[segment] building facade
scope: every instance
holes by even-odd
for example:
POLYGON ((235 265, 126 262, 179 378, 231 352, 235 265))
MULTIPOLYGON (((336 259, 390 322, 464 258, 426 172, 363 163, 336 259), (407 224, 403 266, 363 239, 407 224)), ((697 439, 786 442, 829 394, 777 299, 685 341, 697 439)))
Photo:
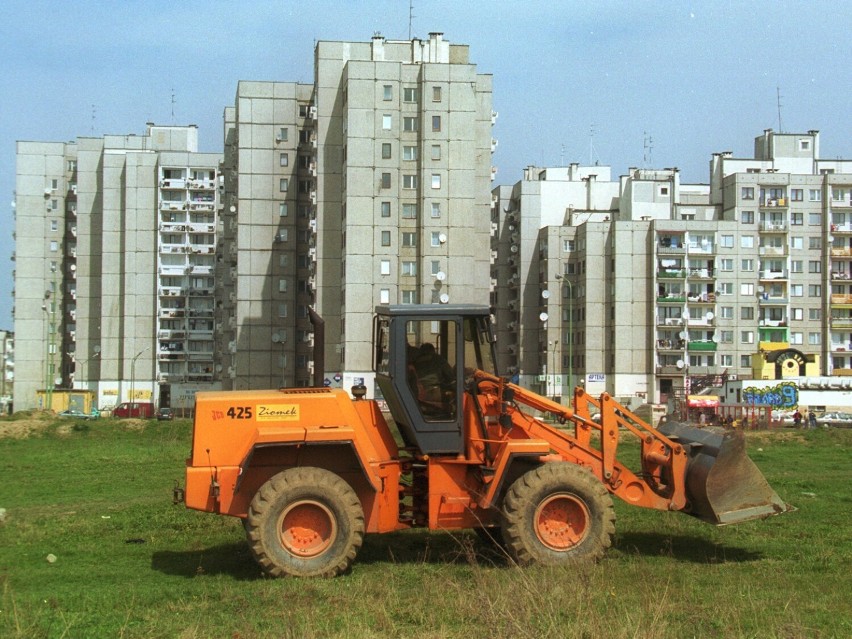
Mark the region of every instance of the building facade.
POLYGON ((493 297, 501 330, 499 348, 502 364, 524 384, 560 398, 579 382, 589 390, 661 403, 731 378, 750 378, 753 357, 763 343, 787 342, 826 361, 824 375, 844 374, 852 364, 850 334, 852 246, 852 162, 820 160, 818 131, 790 135, 767 130, 755 140, 754 158, 736 159, 729 153, 716 154, 710 163, 710 185, 681 185, 677 169, 632 169, 617 182, 610 178, 608 167, 529 168, 518 185, 493 190, 492 282, 497 283, 493 297))
POLYGON ((196 388, 211 387, 213 366, 212 321, 220 155, 197 153, 197 127, 147 126, 146 134, 81 138, 69 143, 18 142, 17 153, 16 216, 15 326, 19 334, 16 362, 15 406, 19 409, 41 407, 56 388, 83 388, 96 391, 99 408, 134 399, 174 405, 182 397, 190 399, 196 388))

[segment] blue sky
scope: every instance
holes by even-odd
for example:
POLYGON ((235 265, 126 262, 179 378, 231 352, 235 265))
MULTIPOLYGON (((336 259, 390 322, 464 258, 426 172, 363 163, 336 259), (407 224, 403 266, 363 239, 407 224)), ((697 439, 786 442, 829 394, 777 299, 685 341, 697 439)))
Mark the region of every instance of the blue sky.
MULTIPOLYGON (((615 176, 634 166, 679 167, 684 182, 708 182, 708 161, 713 152, 728 151, 745 158, 752 155, 753 138, 767 128, 795 132, 820 129, 822 156, 852 158, 851 112, 852 54, 848 33, 852 3, 816 1, 608 2, 414 0, 411 35, 424 38, 438 30, 452 43, 470 44, 470 55, 480 72, 494 75, 494 109, 500 113, 493 136, 500 141, 494 160, 498 183, 516 183, 524 166, 596 161, 613 166, 615 176), (777 92, 780 88, 782 109, 779 127, 777 92), (654 141, 647 161, 647 137, 654 141)), ((0 5, 0 214, 5 222, 0 237, 0 328, 12 328, 12 209, 16 140, 72 140, 79 136, 144 132, 146 122, 199 125, 201 151, 221 151, 223 107, 232 104, 238 80, 313 81, 313 48, 315 40, 367 40, 377 31, 389 39, 409 38, 409 0, 298 2, 284 0, 179 2, 155 0, 58 2, 5 0, 0 5)))

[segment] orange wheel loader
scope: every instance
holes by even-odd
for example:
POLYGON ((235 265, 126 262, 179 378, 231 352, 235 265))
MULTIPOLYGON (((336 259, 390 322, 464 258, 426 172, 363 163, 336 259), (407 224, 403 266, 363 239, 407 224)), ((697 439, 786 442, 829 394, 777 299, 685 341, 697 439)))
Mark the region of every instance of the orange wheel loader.
POLYGON ((186 461, 186 488, 175 488, 175 501, 194 509, 242 518, 252 554, 269 576, 334 576, 350 568, 365 535, 421 527, 433 530, 476 529, 498 539, 518 564, 558 564, 599 559, 610 545, 616 526, 611 494, 632 505, 661 510, 680 511, 717 525, 765 517, 789 510, 745 454, 741 431, 719 434, 673 425, 664 432, 653 428, 606 394, 594 399, 577 387, 571 406, 563 406, 510 383, 496 374, 493 334, 488 307, 469 305, 393 305, 377 307, 374 323, 374 374, 390 414, 389 421, 361 384, 347 391, 320 387, 257 391, 201 392, 196 398, 191 456, 186 461), (626 436, 638 438, 641 450, 638 468, 628 468, 618 458, 619 440, 626 436))

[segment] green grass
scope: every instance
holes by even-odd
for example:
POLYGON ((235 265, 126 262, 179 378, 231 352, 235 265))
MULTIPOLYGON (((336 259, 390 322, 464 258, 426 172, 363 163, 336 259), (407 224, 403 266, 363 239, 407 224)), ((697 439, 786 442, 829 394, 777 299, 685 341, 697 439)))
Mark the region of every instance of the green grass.
POLYGON ((716 529, 683 515, 640 510, 619 503, 616 544, 597 566, 518 569, 469 534, 410 532, 368 537, 351 573, 333 580, 266 579, 250 557, 240 522, 171 505, 171 487, 182 478, 192 426, 186 421, 146 422, 143 429, 122 421, 101 420, 89 423, 49 422, 27 438, 0 438, 0 508, 6 508, 5 522, 0 525, 0 637, 223 637, 244 639, 258 637, 589 637, 852 637, 852 541, 849 534, 852 431, 749 433, 749 453, 780 495, 799 509, 785 516, 716 529))

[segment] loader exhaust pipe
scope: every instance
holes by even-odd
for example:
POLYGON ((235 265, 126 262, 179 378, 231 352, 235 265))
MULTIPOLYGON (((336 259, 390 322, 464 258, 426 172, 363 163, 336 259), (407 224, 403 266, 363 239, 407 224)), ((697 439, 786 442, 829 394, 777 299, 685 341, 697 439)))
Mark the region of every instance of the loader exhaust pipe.
POLYGON ((324 387, 325 370, 324 357, 325 350, 324 349, 324 320, 313 308, 308 307, 309 318, 313 328, 314 337, 313 354, 314 367, 313 382, 313 386, 319 388, 324 387))
POLYGON ((758 468, 745 453, 745 438, 742 430, 731 430, 719 432, 708 429, 697 429, 675 422, 661 424, 658 430, 674 441, 683 445, 688 455, 685 485, 691 507, 683 512, 715 525, 727 525, 755 519, 760 519, 792 510, 770 486, 758 468))

